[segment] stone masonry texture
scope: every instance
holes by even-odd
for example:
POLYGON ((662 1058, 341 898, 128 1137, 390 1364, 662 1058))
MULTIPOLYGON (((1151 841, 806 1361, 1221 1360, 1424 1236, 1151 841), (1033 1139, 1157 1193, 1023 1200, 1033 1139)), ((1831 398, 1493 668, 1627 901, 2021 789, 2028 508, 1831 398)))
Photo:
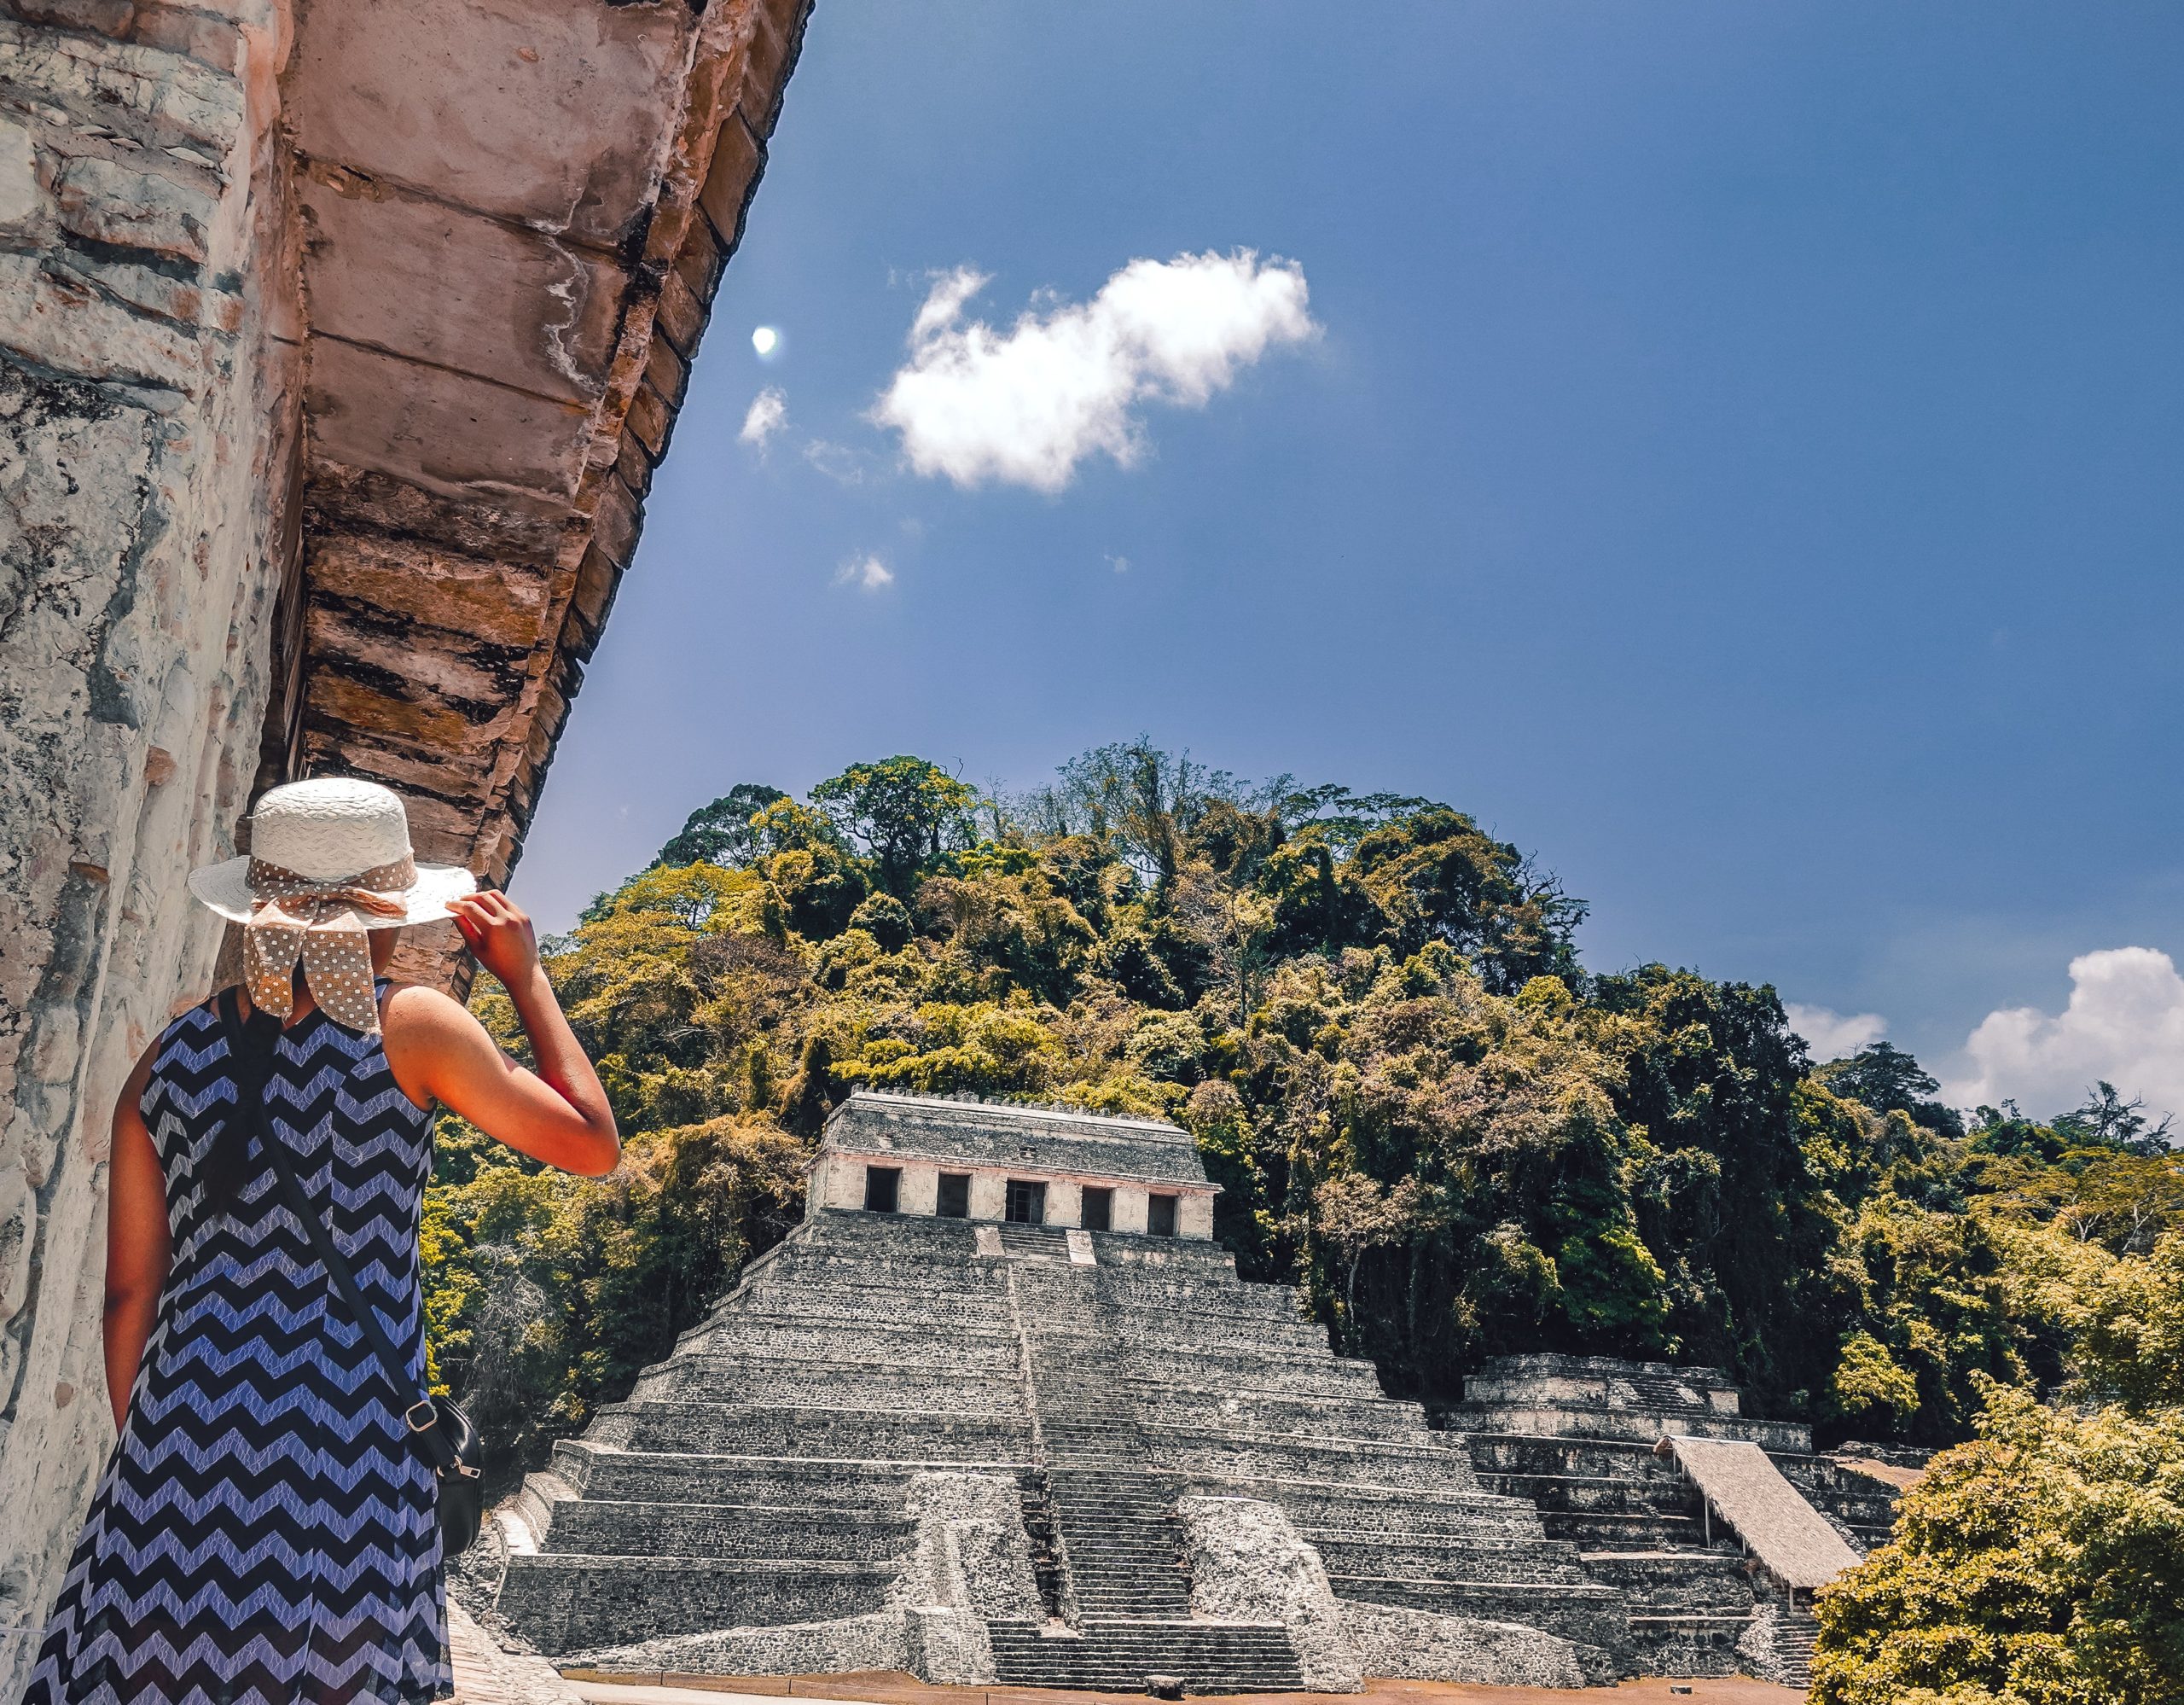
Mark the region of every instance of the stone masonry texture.
MULTIPOLYGON (((189 868, 234 852, 250 795, 264 784, 309 772, 365 775, 406 794, 419 852, 504 881, 638 529, 723 267, 736 246, 801 36, 807 0, 0 0, 0 1493, 10 1541, 0 1557, 0 1695, 17 1689, 111 1435, 99 1345, 107 1123, 130 1065, 175 1009, 209 988, 222 938, 183 886, 189 868)), ((419 934, 401 963, 410 975, 453 978, 452 939, 419 934)))

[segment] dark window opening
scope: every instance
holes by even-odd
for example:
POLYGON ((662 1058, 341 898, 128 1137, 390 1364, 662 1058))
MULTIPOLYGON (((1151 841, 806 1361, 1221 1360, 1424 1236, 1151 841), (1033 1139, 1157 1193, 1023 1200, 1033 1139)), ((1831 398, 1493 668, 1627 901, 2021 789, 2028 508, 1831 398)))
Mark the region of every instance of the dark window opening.
POLYGON ((942 1173, 938 1177, 936 1213, 939 1217, 968 1219, 970 1211, 970 1174, 942 1173))
POLYGON ((1043 1182, 1011 1179, 1007 1184, 1005 1216, 1009 1222, 1035 1225, 1043 1224, 1046 1188, 1043 1182))
POLYGON ((1083 1190, 1082 1224, 1086 1230, 1106 1231, 1112 1229, 1112 1190, 1109 1188, 1087 1187, 1083 1190))
POLYGON ((899 1167, 867 1167, 865 1176, 864 1207, 867 1211, 893 1213, 897 1211, 902 1173, 899 1167))
POLYGON ((1155 1237, 1174 1237, 1177 1232, 1177 1196, 1168 1194, 1152 1194, 1148 1199, 1148 1233, 1155 1237))

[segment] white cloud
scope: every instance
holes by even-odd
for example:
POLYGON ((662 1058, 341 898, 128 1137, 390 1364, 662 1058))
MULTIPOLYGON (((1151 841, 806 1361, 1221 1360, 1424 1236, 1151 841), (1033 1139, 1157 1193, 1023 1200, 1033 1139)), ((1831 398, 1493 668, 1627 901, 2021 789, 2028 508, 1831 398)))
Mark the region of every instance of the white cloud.
POLYGON ((1005 334, 961 315, 989 278, 966 266, 937 280, 912 323, 910 361, 896 373, 868 417, 899 433, 911 468, 969 488, 993 480, 1053 492, 1067 486, 1081 461, 1101 452, 1129 467, 1142 455, 1146 441, 1136 407, 1149 401, 1200 408, 1270 347, 1316 335, 1302 268, 1244 251, 1182 255, 1169 262, 1135 259, 1111 276, 1090 302, 1028 308, 1005 334))
POLYGON ((1785 1009, 1791 1029, 1804 1039, 1814 1061, 1818 1063, 1846 1057, 1881 1039, 1887 1031, 1887 1021, 1878 1014, 1843 1015, 1824 1006, 1785 1002, 1785 1009))
POLYGON ((2090 1086, 2105 1079, 2128 1097, 2143 1097, 2155 1114, 2184 1114, 2184 981, 2169 954, 2146 947, 2129 946, 2088 952, 2071 961, 2071 992, 2064 1011, 2053 1015, 2030 1007, 1996 1010, 1983 1020, 1966 1039, 1961 1070, 1944 1084, 1943 1095, 1952 1104, 1967 1107, 2013 1099, 2030 1115, 2044 1119, 2080 1105, 2090 1086))
POLYGON ((739 435, 740 440, 764 450, 772 436, 787 423, 786 393, 778 387, 767 387, 759 392, 750 405, 739 435))
POLYGON ((864 478, 863 458, 854 448, 826 439, 815 438, 807 442, 803 451, 804 457, 815 469, 839 484, 861 485, 864 478))
POLYGON ((868 553, 845 561, 838 571, 835 579, 837 584, 854 584, 868 591, 877 591, 894 583, 895 575, 877 554, 868 553))

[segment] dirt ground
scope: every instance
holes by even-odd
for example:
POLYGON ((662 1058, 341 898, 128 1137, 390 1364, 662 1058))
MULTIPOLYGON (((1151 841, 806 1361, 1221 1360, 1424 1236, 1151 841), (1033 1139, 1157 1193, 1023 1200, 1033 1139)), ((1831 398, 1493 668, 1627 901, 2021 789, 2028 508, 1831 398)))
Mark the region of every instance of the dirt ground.
MULTIPOLYGON (((929 1685, 901 1673, 886 1672, 795 1677, 700 1677, 670 1674, 604 1676, 586 1671, 566 1672, 571 1686, 593 1705, 735 1705, 723 1694, 746 1699, 810 1698, 881 1705, 1142 1705, 1142 1695, 1017 1688, 961 1688, 929 1685)), ((1695 1705, 1793 1705, 1805 1696, 1798 1690, 1740 1678, 1632 1680, 1614 1687, 1574 1690, 1490 1687, 1403 1680, 1371 1679, 1362 1694, 1347 1696, 1384 1705, 1568 1705, 1584 1699, 1662 1702, 1690 1698, 1695 1705)), ((1329 1705, 1334 1696, 1309 1692, 1190 1696, 1194 1702, 1229 1701, 1229 1705, 1329 1705)))

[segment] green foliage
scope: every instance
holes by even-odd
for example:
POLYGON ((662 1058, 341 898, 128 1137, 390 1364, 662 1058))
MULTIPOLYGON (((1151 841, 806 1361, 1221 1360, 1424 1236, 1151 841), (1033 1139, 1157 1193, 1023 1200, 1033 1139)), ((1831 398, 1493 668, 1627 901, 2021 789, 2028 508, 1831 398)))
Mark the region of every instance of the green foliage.
POLYGON ((736 865, 750 863, 762 848, 753 820, 770 806, 788 797, 783 791, 766 784, 745 783, 690 815, 679 833, 662 847, 654 864, 677 867, 698 863, 736 865))
POLYGON ((1903 1498, 1895 1540, 1820 1594, 1812 1697, 1818 1705, 1889 1705, 1915 1700, 1986 1705, 2176 1705, 2184 1693, 2184 1411, 2107 1408, 2088 1413, 2042 1405, 2023 1392, 1990 1386, 1978 1440, 1936 1458, 1925 1481, 1903 1498))
MULTIPOLYGON (((2016 1266, 2076 1314, 2072 1397, 2110 1399, 2101 1406, 2041 1404, 2030 1391, 1981 1377, 1977 1440, 1942 1455, 1902 1504, 1895 1539, 1821 1594, 1813 1698, 1823 1705, 1874 1705, 1904 1699, 2042 1705, 2171 1705, 2184 1701, 2184 1233, 2169 1232, 2146 1254, 2115 1260, 2079 1245, 2077 1266, 2022 1253, 2016 1266)), ((2051 1256, 2074 1247, 2057 1237, 2051 1256)))
POLYGON ((1930 1098, 1939 1087, 1938 1080, 1922 1068, 1914 1056, 1882 1040, 1867 1046, 1853 1056, 1822 1065, 1813 1075, 1838 1097, 1856 1101, 1875 1112, 1902 1111, 1921 1126, 1954 1138, 1965 1134, 1960 1114, 1930 1098))
POLYGON ((2109 1267, 2086 1296, 2076 1364, 2085 1388, 2141 1413, 2165 1410, 2184 1413, 2184 1231, 2166 1234, 2145 1258, 2126 1258, 2109 1267))
POLYGON ((919 871, 946 851, 970 845, 975 835, 971 814, 978 799, 976 791, 925 759, 898 755, 879 763, 856 765, 811 788, 811 804, 825 813, 842 837, 855 841, 875 863, 878 886, 899 899, 908 897, 919 871))

